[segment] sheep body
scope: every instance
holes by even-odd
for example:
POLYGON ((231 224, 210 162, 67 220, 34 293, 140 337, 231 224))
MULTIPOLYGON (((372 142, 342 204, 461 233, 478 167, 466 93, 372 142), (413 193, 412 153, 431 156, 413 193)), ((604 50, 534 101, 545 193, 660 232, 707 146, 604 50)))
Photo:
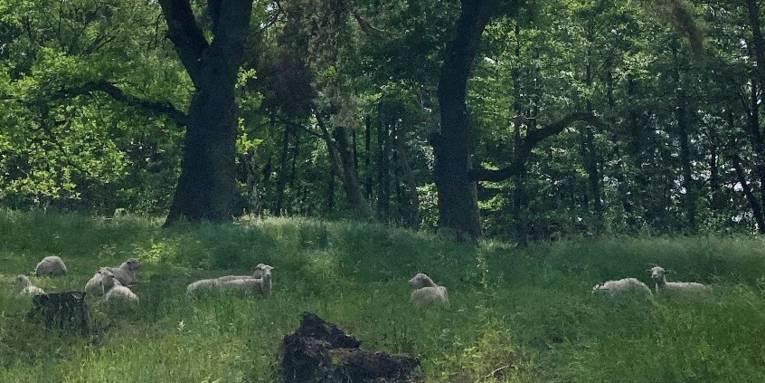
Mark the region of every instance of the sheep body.
POLYGON ((139 297, 128 288, 122 284, 114 273, 110 273, 108 268, 105 273, 102 273, 102 280, 101 282, 102 286, 112 285, 104 297, 105 302, 116 302, 139 303, 139 297))
POLYGON ((41 295, 46 294, 44 290, 38 287, 33 285, 29 279, 29 278, 24 275, 18 275, 16 278, 16 285, 18 290, 18 294, 21 295, 26 296, 41 295))
POLYGON ((138 296, 134 293, 127 287, 120 285, 115 284, 115 286, 109 290, 106 294, 105 298, 106 302, 121 301, 136 303, 140 302, 138 296))
POLYGON ((635 278, 623 278, 625 279, 607 281, 601 284, 595 285, 592 290, 592 294, 604 294, 613 297, 619 295, 631 294, 642 295, 649 297, 653 295, 649 287, 644 283, 635 278))
POLYGON ((217 278, 199 280, 192 283, 187 286, 187 296, 193 296, 205 292, 209 293, 220 292, 238 292, 246 295, 257 294, 270 296, 272 291, 271 266, 263 264, 259 264, 255 268, 253 275, 249 276, 225 276, 217 278))
POLYGON ((44 276, 56 276, 65 275, 67 272, 67 268, 65 264, 61 258, 57 256, 49 256, 42 259, 36 266, 35 271, 35 275, 39 277, 44 276))
POLYGON ((666 278, 666 270, 659 266, 655 266, 648 270, 655 285, 655 291, 657 295, 662 294, 707 294, 711 292, 711 288, 701 283, 695 282, 669 282, 666 278))
POLYGON ((418 306, 423 306, 433 304, 448 305, 448 293, 446 287, 442 286, 436 286, 434 287, 423 287, 412 291, 410 298, 410 302, 418 306))
POLYGON ((265 266, 271 267, 261 263, 256 266, 253 270, 253 275, 242 275, 238 276, 236 275, 222 276, 215 279, 219 282, 225 282, 242 279, 250 279, 257 278, 255 279, 261 278, 265 272, 265 266))
POLYGON ((437 285, 430 277, 423 273, 417 273, 408 283, 413 290, 410 296, 410 302, 417 306, 422 306, 434 304, 439 305, 448 305, 448 293, 446 287, 437 285))
POLYGON ((119 281, 123 286, 128 286, 134 284, 137 280, 137 272, 140 266, 140 262, 134 258, 130 258, 117 267, 111 267, 107 269, 114 274, 115 279, 119 281))
POLYGON ((199 280, 192 283, 187 286, 187 295, 190 296, 204 292, 209 292, 218 289, 220 282, 216 279, 202 279, 204 280, 199 280))

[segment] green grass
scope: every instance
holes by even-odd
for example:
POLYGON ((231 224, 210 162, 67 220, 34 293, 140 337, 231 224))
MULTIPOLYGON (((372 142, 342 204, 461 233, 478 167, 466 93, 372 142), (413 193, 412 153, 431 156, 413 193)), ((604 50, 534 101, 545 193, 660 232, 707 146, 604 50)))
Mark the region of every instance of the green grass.
POLYGON ((740 237, 625 238, 572 240, 517 249, 503 243, 486 241, 477 248, 451 242, 446 238, 370 224, 329 222, 295 218, 245 221, 232 225, 202 225, 160 229, 158 221, 129 217, 113 220, 73 215, 46 215, 0 210, 0 382, 275 382, 281 338, 296 329, 301 311, 313 311, 362 340, 364 347, 419 355, 428 382, 765 382, 765 243, 759 239, 740 237), (138 309, 117 311, 94 304, 93 319, 101 330, 89 339, 48 333, 22 319, 31 302, 14 296, 10 286, 16 274, 30 272, 40 258, 55 254, 64 257, 71 274, 59 279, 32 279, 48 291, 81 288, 99 265, 115 265, 132 256, 144 262, 136 292, 142 298, 138 309), (673 270, 673 278, 713 283, 715 296, 709 299, 659 299, 655 304, 597 299, 589 293, 595 282, 634 275, 645 281, 647 264, 655 262, 673 270), (274 265, 274 296, 268 299, 217 297, 191 302, 184 296, 185 286, 194 279, 242 272, 259 262, 274 265), (424 271, 449 288, 450 308, 418 311, 409 307, 407 281, 416 271, 424 271))

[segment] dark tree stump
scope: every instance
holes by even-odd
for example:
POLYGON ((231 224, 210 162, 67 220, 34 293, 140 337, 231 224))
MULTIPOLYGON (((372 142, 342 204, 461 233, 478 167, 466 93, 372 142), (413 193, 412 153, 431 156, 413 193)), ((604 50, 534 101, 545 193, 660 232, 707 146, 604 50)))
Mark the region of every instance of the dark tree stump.
POLYGON ((295 383, 347 383, 384 382, 395 383, 414 382, 413 372, 420 364, 417 359, 408 355, 393 355, 382 352, 369 351, 360 349, 360 342, 342 331, 333 324, 326 322, 314 314, 304 313, 300 326, 294 333, 285 337, 283 342, 281 375, 284 382, 295 383))
POLYGON ((28 319, 42 319, 47 329, 57 329, 63 331, 78 332, 83 335, 87 335, 89 330, 88 321, 88 313, 86 304, 84 298, 86 293, 82 292, 72 291, 73 292, 51 293, 33 296, 33 306, 28 315, 28 319))

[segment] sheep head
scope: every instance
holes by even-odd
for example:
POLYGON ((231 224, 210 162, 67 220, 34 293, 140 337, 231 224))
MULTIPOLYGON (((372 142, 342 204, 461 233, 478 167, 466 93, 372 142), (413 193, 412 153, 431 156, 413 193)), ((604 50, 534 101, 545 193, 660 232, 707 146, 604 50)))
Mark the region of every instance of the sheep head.
POLYGON ((418 273, 408 281, 409 286, 414 289, 418 289, 424 287, 432 287, 436 286, 430 277, 423 273, 418 273))
POLYGON ((134 258, 131 258, 126 261, 123 264, 128 270, 133 271, 137 270, 140 268, 140 264, 139 260, 134 258))
POLYGON ((271 270, 275 269, 274 268, 274 267, 261 263, 259 264, 253 268, 253 276, 256 278, 262 278, 266 275, 271 275, 271 270))
POLYGON ((659 266, 654 266, 648 270, 651 279, 658 284, 662 284, 666 282, 666 270, 663 268, 659 266))
POLYGON ((101 285, 105 288, 110 288, 119 283, 112 271, 108 268, 104 268, 97 269, 97 274, 101 275, 101 285))
POLYGON ((31 283, 28 277, 24 275, 20 274, 16 276, 15 282, 16 286, 20 289, 23 289, 31 285, 31 283))

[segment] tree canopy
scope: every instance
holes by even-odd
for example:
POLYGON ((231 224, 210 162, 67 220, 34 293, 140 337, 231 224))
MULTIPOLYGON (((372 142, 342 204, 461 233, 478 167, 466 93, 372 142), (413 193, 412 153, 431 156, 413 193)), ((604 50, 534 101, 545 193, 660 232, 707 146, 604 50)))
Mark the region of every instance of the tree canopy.
POLYGON ((83 210, 107 215, 119 208, 177 219, 226 219, 239 214, 302 215, 335 218, 371 219, 418 228, 447 228, 473 238, 483 235, 511 238, 521 242, 564 234, 699 232, 724 230, 765 232, 765 144, 761 104, 765 81, 765 47, 761 30, 762 10, 757 1, 499 0, 452 1, 302 0, 265 1, 7 0, 0 6, 0 204, 16 208, 83 210))

